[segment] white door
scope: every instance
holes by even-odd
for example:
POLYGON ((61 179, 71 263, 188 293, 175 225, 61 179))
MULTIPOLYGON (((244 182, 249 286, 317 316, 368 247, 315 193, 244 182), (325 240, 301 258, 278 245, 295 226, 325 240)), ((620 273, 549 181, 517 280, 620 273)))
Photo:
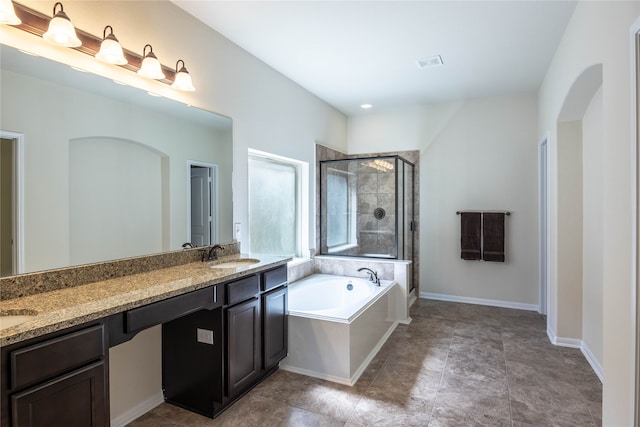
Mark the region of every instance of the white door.
POLYGON ((205 246, 211 244, 211 235, 212 219, 210 209, 211 209, 210 174, 210 169, 206 167, 192 166, 191 167, 191 243, 195 246, 205 246))

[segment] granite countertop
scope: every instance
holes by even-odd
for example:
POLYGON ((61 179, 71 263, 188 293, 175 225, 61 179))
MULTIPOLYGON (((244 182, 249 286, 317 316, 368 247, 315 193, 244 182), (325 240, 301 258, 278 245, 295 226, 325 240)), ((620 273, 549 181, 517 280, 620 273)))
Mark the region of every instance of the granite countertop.
POLYGON ((242 255, 222 256, 218 261, 206 263, 197 262, 146 272, 17 298, 0 301, 0 314, 27 314, 38 313, 35 317, 17 325, 0 330, 0 346, 8 345, 108 316, 185 293, 224 282, 287 263, 291 258, 242 255), (247 258, 259 259, 258 263, 236 268, 209 268, 213 264, 236 261, 247 258))

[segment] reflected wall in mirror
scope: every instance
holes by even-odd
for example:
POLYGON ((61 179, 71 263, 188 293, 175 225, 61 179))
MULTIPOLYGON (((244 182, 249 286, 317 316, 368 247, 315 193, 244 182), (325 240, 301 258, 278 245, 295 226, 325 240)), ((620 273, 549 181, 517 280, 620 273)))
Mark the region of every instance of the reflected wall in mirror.
POLYGON ((214 242, 232 241, 232 206, 231 183, 232 155, 232 120, 164 98, 154 97, 139 89, 121 85, 100 76, 81 72, 51 60, 28 55, 6 46, 0 46, 1 67, 0 84, 0 128, 3 140, 0 150, 0 209, 2 224, 0 228, 0 250, 2 275, 30 272, 180 249, 190 236, 190 164, 196 162, 213 166, 212 189, 217 196, 212 198, 212 230, 220 230, 213 237, 214 242), (23 252, 23 264, 18 266, 16 249, 23 252), (23 203, 18 195, 23 186, 23 203), (15 214, 21 204, 24 212, 15 214))

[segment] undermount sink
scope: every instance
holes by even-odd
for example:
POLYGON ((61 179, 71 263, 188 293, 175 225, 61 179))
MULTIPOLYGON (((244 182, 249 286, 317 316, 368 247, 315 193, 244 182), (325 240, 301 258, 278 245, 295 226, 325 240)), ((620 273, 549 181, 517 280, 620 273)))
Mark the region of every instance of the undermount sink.
POLYGON ((210 268, 229 269, 233 269, 238 268, 245 267, 261 262, 257 259, 245 258, 243 259, 239 259, 220 263, 211 265, 210 268))
POLYGON ((37 312, 33 310, 9 310, 7 311, 0 312, 0 330, 12 327, 25 322, 34 318, 37 314, 37 312))

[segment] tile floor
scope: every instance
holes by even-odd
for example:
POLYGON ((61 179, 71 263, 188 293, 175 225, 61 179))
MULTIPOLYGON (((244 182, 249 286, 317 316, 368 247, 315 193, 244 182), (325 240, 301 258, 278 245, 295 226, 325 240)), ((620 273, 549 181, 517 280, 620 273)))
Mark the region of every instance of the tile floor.
POLYGON ((217 418, 212 420, 164 403, 132 423, 128 427, 307 426, 489 426, 601 426, 601 383, 579 350, 557 347, 550 344, 546 335, 544 318, 536 313, 516 310, 419 299, 411 309, 412 323, 398 327, 353 388, 278 370, 217 418))

